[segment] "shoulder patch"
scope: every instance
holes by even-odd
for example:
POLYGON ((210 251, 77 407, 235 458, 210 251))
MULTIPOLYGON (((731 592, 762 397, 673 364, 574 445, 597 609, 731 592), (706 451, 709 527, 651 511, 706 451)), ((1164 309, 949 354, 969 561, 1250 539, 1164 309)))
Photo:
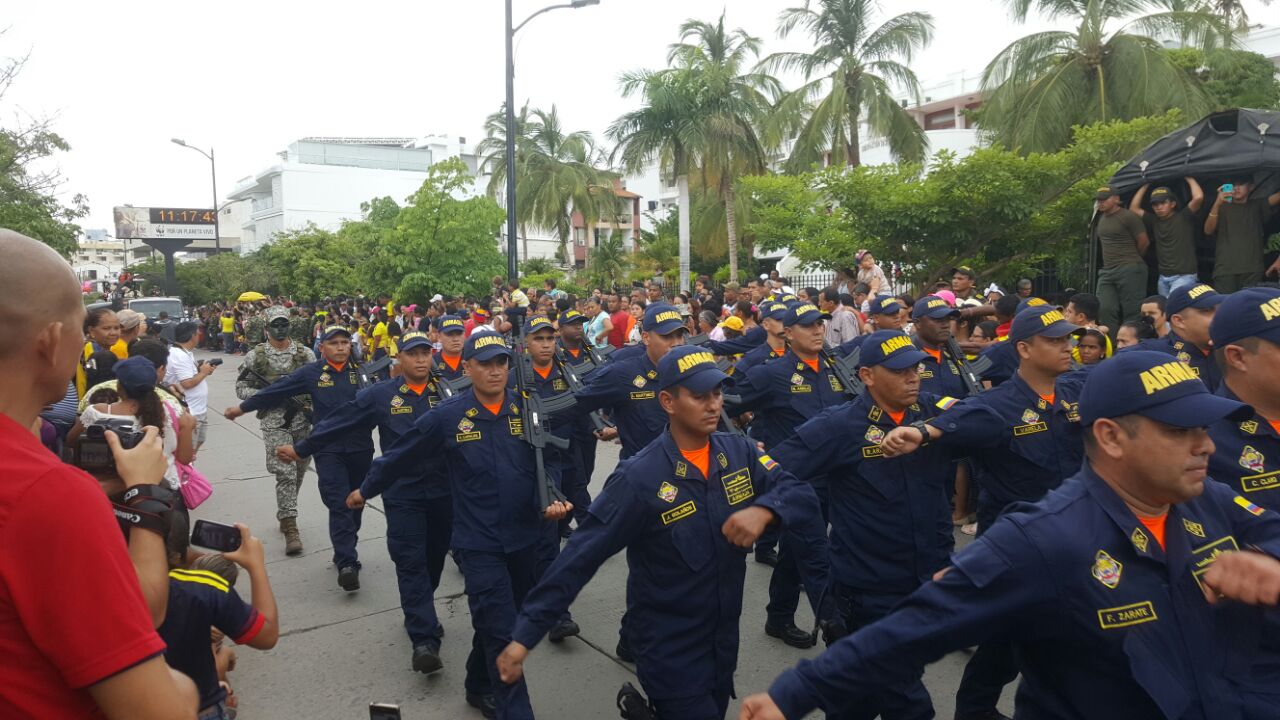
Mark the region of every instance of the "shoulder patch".
POLYGON ((1248 512, 1256 516, 1260 516, 1264 512, 1263 508, 1258 506, 1241 496, 1234 497, 1235 504, 1236 504, 1248 512))
POLYGON ((758 457, 760 463, 767 471, 771 471, 780 465, 768 455, 765 454, 758 457))

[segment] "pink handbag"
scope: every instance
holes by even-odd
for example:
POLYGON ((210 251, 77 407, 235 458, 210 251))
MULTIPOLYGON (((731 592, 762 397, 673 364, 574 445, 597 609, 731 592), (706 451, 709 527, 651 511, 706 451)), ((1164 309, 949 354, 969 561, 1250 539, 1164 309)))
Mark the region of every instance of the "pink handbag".
MULTIPOLYGON (((213 489, 206 477, 191 465, 177 461, 175 457, 174 464, 179 478, 180 490, 185 506, 190 510, 196 508, 211 496, 213 489)), ((163 403, 170 416, 175 432, 178 432, 178 418, 176 414, 168 403, 163 403)))

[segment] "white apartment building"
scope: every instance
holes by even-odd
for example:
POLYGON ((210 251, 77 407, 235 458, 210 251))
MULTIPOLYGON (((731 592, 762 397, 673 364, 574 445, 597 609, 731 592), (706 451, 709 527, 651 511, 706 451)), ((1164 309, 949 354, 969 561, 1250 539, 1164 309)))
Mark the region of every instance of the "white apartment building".
POLYGON ((358 220, 361 216, 361 204, 378 197, 388 196, 402 204, 421 187, 432 164, 448 157, 460 157, 473 173, 477 172, 478 160, 463 138, 454 139, 437 136, 422 138, 356 138, 310 137, 297 140, 279 154, 278 161, 255 174, 241 179, 229 195, 228 199, 247 201, 246 217, 240 224, 240 246, 242 252, 255 252, 280 232, 301 229, 312 223, 323 229, 336 230, 344 220, 358 220))
POLYGON ((124 268, 146 260, 150 257, 151 248, 140 241, 134 240, 119 241, 111 237, 106 230, 91 229, 85 231, 85 237, 80 240, 78 249, 68 259, 79 280, 90 281, 115 280, 124 268))

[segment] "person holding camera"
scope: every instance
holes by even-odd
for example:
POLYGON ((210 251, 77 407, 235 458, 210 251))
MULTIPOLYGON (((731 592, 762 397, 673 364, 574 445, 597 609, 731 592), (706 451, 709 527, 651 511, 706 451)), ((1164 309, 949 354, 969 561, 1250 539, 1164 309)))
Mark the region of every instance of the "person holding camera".
MULTIPOLYGON (((230 717, 226 703, 227 693, 219 681, 216 660, 210 645, 210 628, 216 628, 238 644, 262 650, 274 648, 279 638, 278 610, 266 569, 263 543, 251 534, 247 526, 237 523, 241 544, 233 551, 222 553, 222 557, 235 563, 249 574, 252 587, 252 604, 245 603, 227 579, 215 572, 177 567, 169 572, 169 606, 165 621, 158 630, 167 647, 164 655, 171 666, 195 680, 200 697, 199 720, 225 720, 230 717)), ((170 557, 184 557, 187 550, 187 533, 171 534, 170 557)))
MULTIPOLYGON (((164 544, 162 536, 141 526, 130 529, 127 548, 111 506, 92 476, 49 453, 30 429, 43 406, 62 398, 79 362, 83 345, 82 325, 85 315, 78 281, 67 262, 45 244, 11 231, 0 229, 0 287, 0 315, 11 340, 0 345, 0 361, 18 382, 10 383, 0 395, 0 547, 0 646, 4 647, 4 682, 0 683, 0 717, 88 717, 144 719, 195 718, 197 699, 193 682, 169 669, 162 656, 164 645, 154 628, 164 619, 167 594, 148 605, 138 580, 152 584, 157 569, 163 582, 164 544)), ((120 479, 131 488, 160 482, 164 467, 157 431, 150 428, 136 448, 123 450, 114 433, 105 433, 120 479)))
POLYGON ((196 419, 194 443, 194 450, 198 451, 207 437, 207 406, 209 387, 206 381, 221 361, 201 361, 197 362, 192 352, 198 341, 198 323, 184 322, 177 325, 174 331, 174 344, 170 349, 166 374, 164 380, 166 385, 176 385, 181 388, 189 411, 196 419))
POLYGON ((191 414, 182 414, 180 408, 165 405, 156 388, 159 372, 151 360, 143 356, 135 356, 115 364, 116 389, 119 399, 113 402, 92 404, 85 408, 76 424, 68 434, 67 443, 74 444, 91 427, 114 421, 135 428, 149 426, 157 428, 167 464, 164 474, 165 483, 172 490, 179 490, 180 484, 175 462, 190 463, 194 457, 194 431, 197 421, 191 414))

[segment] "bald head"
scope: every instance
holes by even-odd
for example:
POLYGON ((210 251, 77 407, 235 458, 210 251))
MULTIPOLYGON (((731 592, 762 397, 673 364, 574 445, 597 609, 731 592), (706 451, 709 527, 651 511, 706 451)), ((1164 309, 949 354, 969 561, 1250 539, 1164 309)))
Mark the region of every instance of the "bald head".
POLYGON ((78 323, 83 305, 78 281, 68 262, 45 244, 11 230, 0 229, 0 254, 5 260, 0 266, 0 312, 0 359, 20 350, 48 323, 58 321, 78 323))

